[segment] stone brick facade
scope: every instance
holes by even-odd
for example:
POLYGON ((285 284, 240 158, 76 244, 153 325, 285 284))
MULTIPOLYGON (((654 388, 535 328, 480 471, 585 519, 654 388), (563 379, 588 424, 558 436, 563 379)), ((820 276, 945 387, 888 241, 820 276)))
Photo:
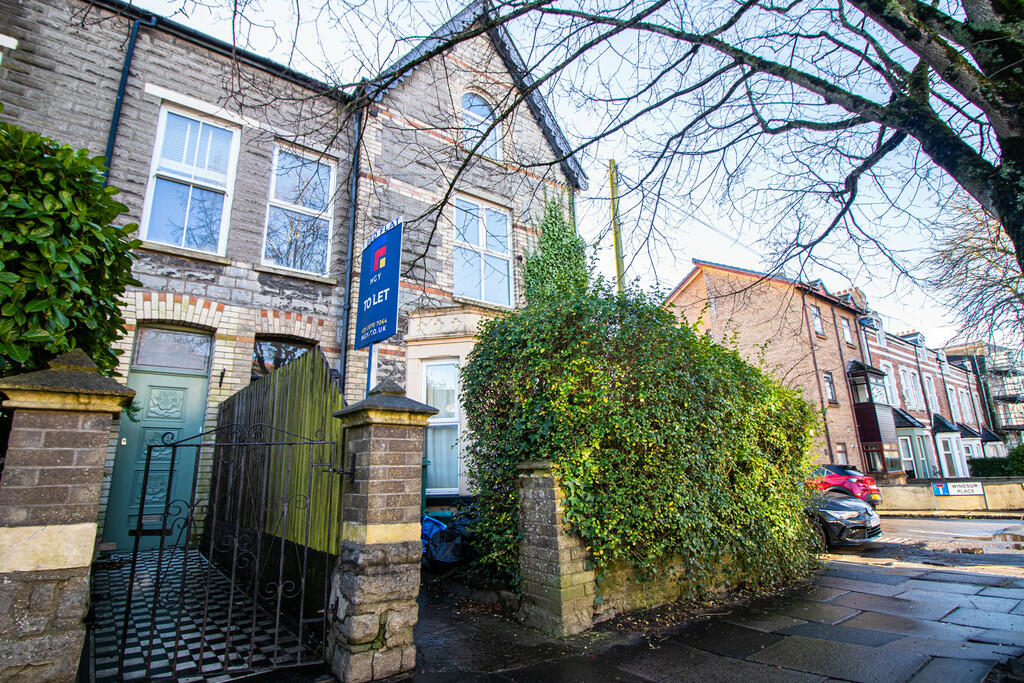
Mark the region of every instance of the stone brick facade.
MULTIPOLYGON (((143 244, 136 252, 134 274, 142 286, 130 288, 123 299, 128 334, 115 345, 121 353, 120 376, 130 375, 136 336, 142 327, 184 327, 210 334, 213 340, 204 429, 214 428, 218 403, 249 382, 256 339, 276 339, 317 345, 344 376, 347 399, 360 400, 367 385, 367 353, 352 351, 358 291, 358 256, 370 232, 399 215, 405 217, 398 335, 375 348, 376 378, 406 380, 409 318, 439 308, 480 317, 500 315, 506 307, 458 298, 453 292, 454 197, 468 197, 508 211, 513 306, 521 301, 520 261, 536 240, 533 225, 542 198, 576 190, 581 180, 571 179, 545 131, 526 106, 500 124, 501 161, 468 155, 460 137, 462 93, 474 92, 497 106, 521 94, 490 32, 419 65, 374 100, 358 102, 302 75, 116 0, 0 0, 3 33, 18 41, 14 49, 4 48, 0 71, 1 118, 98 155, 104 153, 131 27, 140 21, 111 158, 110 181, 129 210, 125 220, 139 223, 143 244), (223 248, 207 253, 149 240, 145 211, 152 189, 154 152, 164 111, 178 113, 230 129, 238 140, 223 248), (274 154, 279 149, 305 150, 333 167, 331 230, 326 273, 303 273, 268 264, 264 251, 274 154), (353 205, 348 192, 355 167, 358 188, 353 205), (349 337, 341 339, 347 310, 349 337), (354 257, 352 289, 346 280, 354 257), (353 254, 347 253, 351 221, 353 254)), ((118 441, 116 432, 110 435, 100 522, 102 528, 118 441)), ((208 489, 209 463, 201 463, 200 492, 208 489)), ((421 398, 419 383, 407 386, 411 396, 421 398)), ((419 334, 413 344, 432 341, 419 334)))

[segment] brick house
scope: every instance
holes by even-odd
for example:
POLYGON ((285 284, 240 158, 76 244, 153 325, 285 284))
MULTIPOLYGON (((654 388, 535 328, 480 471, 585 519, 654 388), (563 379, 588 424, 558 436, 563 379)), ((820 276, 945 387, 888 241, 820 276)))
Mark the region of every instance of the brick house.
POLYGON ((985 440, 984 447, 986 457, 1001 457, 1006 455, 1006 447, 1015 447, 1024 442, 1024 354, 1020 350, 985 342, 975 342, 944 347, 949 361, 959 361, 971 367, 981 379, 982 402, 990 422, 1006 440, 1005 446, 991 431, 985 440))
MULTIPOLYGON (((421 59, 440 37, 480 19, 483 3, 472 4, 392 66, 392 72, 416 64, 388 85, 357 98, 293 70, 117 0, 0 0, 0 99, 3 119, 109 159, 109 179, 140 229, 134 272, 141 284, 123 296, 128 334, 115 345, 123 352, 118 374, 137 392, 140 422, 121 421, 120 432, 112 435, 100 524, 108 548, 127 545, 129 520, 139 498, 140 454, 166 431, 182 438, 214 427, 219 403, 261 374, 315 347, 332 363, 349 401, 363 397, 368 380, 366 351, 352 351, 358 290, 358 257, 369 234, 395 217, 405 216, 398 335, 376 347, 371 380, 397 379, 412 397, 442 408, 428 429, 428 493, 449 495, 467 491, 457 446, 463 425, 458 398, 458 368, 473 344, 477 322, 522 303, 521 260, 535 242, 533 224, 543 197, 570 194, 586 186, 586 178, 544 100, 532 90, 523 106, 485 135, 499 108, 528 88, 531 79, 504 30, 492 30, 429 59, 421 59)), ((200 494, 208 484, 209 463, 200 463, 200 494)))
POLYGON ((851 465, 884 478, 968 477, 966 459, 983 455, 982 441, 989 425, 978 401, 977 376, 965 366, 945 360, 940 353, 926 348, 921 334, 892 335, 883 330, 880 317, 869 309, 865 296, 857 288, 830 294, 821 281, 808 283, 696 259, 692 270, 669 295, 664 305, 689 322, 695 322, 716 340, 735 347, 749 362, 760 364, 790 386, 802 388, 804 398, 824 415, 816 462, 851 465))

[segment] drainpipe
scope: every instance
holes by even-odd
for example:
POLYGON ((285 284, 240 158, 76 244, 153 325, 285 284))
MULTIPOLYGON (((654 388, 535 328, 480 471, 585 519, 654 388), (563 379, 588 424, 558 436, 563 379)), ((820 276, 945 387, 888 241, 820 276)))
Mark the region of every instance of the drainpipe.
POLYGON ((812 362, 819 392, 819 402, 821 407, 826 440, 827 450, 830 462, 834 464, 834 456, 828 423, 827 413, 819 368, 816 356, 814 334, 811 324, 810 316, 807 309, 806 298, 806 292, 802 292, 802 299, 803 309, 802 314, 805 321, 809 337, 812 355, 812 362))
POLYGON ((352 304, 352 284, 354 257, 354 245, 356 222, 358 181, 363 119, 362 115, 363 99, 365 92, 364 86, 360 86, 354 100, 355 108, 353 156, 350 174, 349 197, 349 214, 347 244, 347 263, 344 284, 345 288, 339 364, 341 390, 344 396, 346 386, 348 335, 352 304))
POLYGON ((155 27, 157 23, 157 16, 151 16, 148 20, 137 19, 133 22, 127 46, 120 80, 115 100, 113 113, 109 129, 105 155, 106 167, 104 174, 104 188, 109 183, 109 175, 121 111, 140 26, 155 27))
MULTIPOLYGON (((849 378, 846 371, 847 367, 844 350, 845 340, 841 338, 837 316, 834 308, 832 308, 832 314, 838 350, 842 365, 844 378, 848 396, 850 409, 853 420, 855 435, 859 456, 863 462, 863 448, 859 432, 859 426, 854 405, 854 398, 849 378)), ((856 318, 853 324, 857 324, 856 318)), ((847 457, 849 460, 849 454, 847 451, 847 457)))

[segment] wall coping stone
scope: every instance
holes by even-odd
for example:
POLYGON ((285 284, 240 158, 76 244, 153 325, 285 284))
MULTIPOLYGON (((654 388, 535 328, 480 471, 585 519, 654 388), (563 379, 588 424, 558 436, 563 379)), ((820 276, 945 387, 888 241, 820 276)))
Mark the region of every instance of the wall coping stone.
POLYGON ((407 397, 403 388, 393 380, 387 379, 375 386, 364 400, 335 412, 334 416, 341 419, 345 428, 366 424, 381 424, 426 425, 428 418, 437 413, 438 409, 407 397))
POLYGON ((553 465, 553 461, 549 460, 530 460, 522 462, 517 465, 517 470, 524 471, 543 471, 552 469, 553 465))
POLYGON ((0 393, 7 397, 3 403, 6 408, 57 410, 81 412, 103 412, 117 414, 132 401, 135 391, 111 378, 100 375, 94 362, 80 349, 73 349, 50 361, 48 369, 31 372, 0 379, 0 393))

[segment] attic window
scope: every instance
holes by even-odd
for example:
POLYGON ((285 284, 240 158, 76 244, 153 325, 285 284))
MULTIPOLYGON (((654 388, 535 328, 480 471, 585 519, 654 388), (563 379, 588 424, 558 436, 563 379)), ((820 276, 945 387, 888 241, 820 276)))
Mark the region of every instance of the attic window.
POLYGON ((493 110, 484 98, 474 93, 465 93, 462 97, 462 102, 464 134, 463 145, 466 149, 471 150, 479 144, 475 151, 479 154, 497 161, 501 161, 501 147, 499 139, 499 127, 496 122, 493 110))

